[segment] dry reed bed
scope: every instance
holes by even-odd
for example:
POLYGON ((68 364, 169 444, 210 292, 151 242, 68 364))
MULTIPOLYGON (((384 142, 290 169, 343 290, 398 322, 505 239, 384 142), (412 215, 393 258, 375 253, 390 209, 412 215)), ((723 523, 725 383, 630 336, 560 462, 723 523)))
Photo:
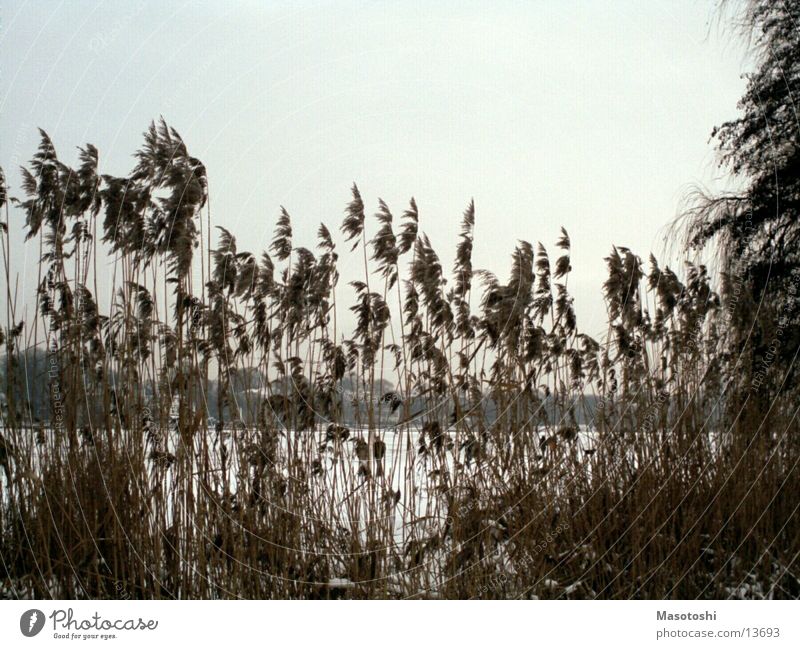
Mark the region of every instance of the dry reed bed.
POLYGON ((164 122, 150 126, 129 177, 100 176, 96 148, 81 149, 76 169, 61 162, 46 135, 24 175, 23 198, 11 200, 41 252, 35 310, 24 323, 12 287, 15 263, 7 236, 10 212, 6 192, 3 246, 8 303, 0 459, 2 470, 0 546, 2 588, 14 597, 256 598, 423 597, 798 597, 797 424, 785 395, 750 389, 752 370, 727 342, 726 295, 717 296, 704 266, 688 264, 681 276, 622 247, 611 250, 604 290, 610 324, 599 341, 579 331, 568 290, 570 239, 563 229, 552 264, 545 247, 519 242, 508 281, 472 266, 474 204, 464 214, 451 275, 420 228, 420 215, 413 199, 398 221, 380 200, 373 229, 356 185, 341 228, 349 253, 362 259, 364 276, 347 288, 338 287, 338 249, 327 226, 320 225, 316 251, 294 245, 290 215, 282 207, 270 249, 259 255, 239 249, 233 235, 221 227, 213 250, 206 170, 164 122), (111 305, 105 314, 99 306, 98 273, 107 274, 106 258, 113 259, 111 305), (29 377, 26 352, 46 349, 47 373, 29 377), (45 418, 33 406, 32 388, 50 404, 45 418), (353 295, 351 331, 339 301, 353 295))

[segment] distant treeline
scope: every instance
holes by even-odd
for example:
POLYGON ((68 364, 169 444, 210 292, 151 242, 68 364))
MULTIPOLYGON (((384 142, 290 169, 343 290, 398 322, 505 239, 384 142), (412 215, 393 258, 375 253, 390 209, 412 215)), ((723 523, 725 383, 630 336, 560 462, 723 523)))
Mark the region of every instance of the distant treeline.
MULTIPOLYGON (((53 424, 54 402, 71 398, 68 387, 60 386, 54 369, 58 362, 58 354, 38 348, 30 348, 13 359, 18 378, 12 384, 11 390, 16 403, 23 404, 32 425, 48 427, 53 424)), ((219 381, 209 378, 206 391, 205 410, 208 418, 217 421, 221 420, 234 424, 255 425, 258 421, 258 405, 267 385, 267 378, 256 368, 245 368, 231 374, 232 405, 224 406, 222 418, 219 409, 219 381)), ((413 396, 409 401, 411 415, 408 422, 404 421, 399 405, 405 400, 390 381, 385 379, 374 384, 372 401, 377 419, 387 428, 408 423, 419 426, 427 402, 424 396, 413 396)), ((367 420, 367 401, 369 397, 353 378, 344 375, 341 382, 342 415, 340 422, 348 426, 356 426, 367 420)), ((578 426, 591 428, 597 413, 599 397, 584 394, 575 404, 574 413, 575 422, 578 426)), ((554 400, 540 394, 545 423, 552 425, 558 424, 561 416, 554 400)), ((490 424, 497 418, 497 406, 489 394, 482 401, 483 415, 490 424)), ((113 391, 124 389, 116 372, 111 371, 107 379, 113 391)), ((4 355, 0 359, 0 385, 5 385, 8 359, 4 355)), ((149 404, 163 401, 147 389, 144 407, 153 412, 149 404)), ((271 394, 282 394, 284 387, 279 381, 273 381, 269 388, 271 394)), ((83 414, 79 420, 79 426, 91 425, 90 415, 83 414)), ((317 424, 325 426, 331 421, 320 415, 317 424)), ((101 417, 102 405, 96 403, 95 416, 101 417)), ((7 398, 4 390, 0 395, 0 404, 4 404, 7 398)), ((465 413, 466 402, 462 400, 460 407, 465 413)), ((171 403, 171 399, 167 396, 164 401, 171 403)), ((454 426, 458 423, 453 419, 450 423, 454 426)))

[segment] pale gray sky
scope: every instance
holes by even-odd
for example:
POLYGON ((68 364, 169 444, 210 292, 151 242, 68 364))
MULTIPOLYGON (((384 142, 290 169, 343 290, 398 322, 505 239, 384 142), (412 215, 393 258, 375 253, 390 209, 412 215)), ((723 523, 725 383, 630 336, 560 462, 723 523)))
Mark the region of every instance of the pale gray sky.
MULTIPOLYGON (((477 208, 475 264, 505 274, 517 238, 553 245, 562 224, 572 235, 574 272, 570 281, 582 329, 595 333, 605 328, 600 289, 605 274, 603 258, 613 244, 628 245, 644 258, 661 247, 661 236, 689 183, 712 183, 718 174, 709 137, 712 127, 736 115, 745 61, 737 43, 713 29, 712 0, 469 2, 175 2, 143 0, 3 2, 0 53, 0 164, 7 170, 13 194, 19 194, 17 167, 34 153, 39 125, 50 134, 64 160, 74 160, 75 146, 89 142, 99 146, 102 171, 123 175, 132 167, 131 156, 150 120, 161 114, 181 133, 193 154, 206 162, 211 182, 213 219, 237 235, 241 248, 257 252, 268 246, 279 207, 284 204, 294 219, 296 245, 313 245, 320 220, 338 229, 352 182, 357 182, 371 211, 382 196, 399 217, 412 194, 419 204, 422 226, 449 269, 462 211, 472 196, 477 208)), ((26 268, 35 266, 35 250, 27 246, 26 268)), ((25 278, 20 247, 14 268, 25 278)))

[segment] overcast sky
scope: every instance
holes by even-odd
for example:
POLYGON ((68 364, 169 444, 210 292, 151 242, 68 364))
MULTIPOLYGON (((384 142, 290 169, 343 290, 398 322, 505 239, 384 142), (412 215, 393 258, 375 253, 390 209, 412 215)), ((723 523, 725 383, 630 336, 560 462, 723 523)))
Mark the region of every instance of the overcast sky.
MULTIPOLYGON (((574 272, 570 280, 581 328, 594 334, 605 329, 600 292, 606 255, 613 244, 629 246, 642 256, 661 250, 663 232, 691 183, 713 184, 719 175, 709 137, 712 127, 735 116, 747 62, 735 41, 714 28, 712 0, 469 2, 180 2, 137 0, 122 2, 3 2, 0 53, 0 165, 7 169, 12 195, 19 194, 17 166, 29 159, 37 144, 36 126, 47 130, 65 161, 75 161, 75 146, 90 142, 99 146, 102 172, 125 174, 148 122, 162 114, 209 169, 213 221, 233 231, 241 248, 257 252, 268 246, 280 204, 294 219, 296 245, 313 245, 320 220, 338 229, 353 180, 358 183, 371 213, 382 196, 399 217, 412 194, 418 200, 422 227, 450 269, 462 211, 473 196, 477 207, 475 265, 505 274, 517 239, 553 245, 563 224, 572 235, 574 272)), ((32 296, 31 274, 23 268, 22 249, 15 246, 15 265, 32 296)), ((35 267, 34 249, 27 246, 26 269, 35 267)))

